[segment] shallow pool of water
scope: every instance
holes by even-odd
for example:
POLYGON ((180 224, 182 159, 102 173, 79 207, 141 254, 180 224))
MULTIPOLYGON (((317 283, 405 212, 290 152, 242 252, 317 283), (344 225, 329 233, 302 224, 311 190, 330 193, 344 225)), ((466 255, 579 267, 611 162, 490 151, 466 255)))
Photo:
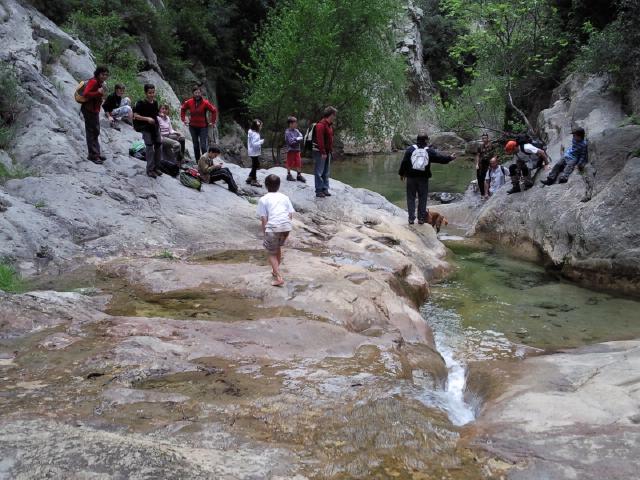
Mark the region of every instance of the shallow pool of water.
MULTIPOLYGON (((344 159, 335 161, 332 165, 331 177, 355 187, 366 188, 378 192, 395 204, 404 207, 406 202, 405 187, 398 176, 398 172, 402 157, 402 153, 395 153, 358 157, 348 157, 344 159)), ((433 176, 429 183, 429 190, 435 192, 464 192, 475 174, 472 161, 468 158, 460 158, 447 165, 432 164, 431 168, 433 176)))

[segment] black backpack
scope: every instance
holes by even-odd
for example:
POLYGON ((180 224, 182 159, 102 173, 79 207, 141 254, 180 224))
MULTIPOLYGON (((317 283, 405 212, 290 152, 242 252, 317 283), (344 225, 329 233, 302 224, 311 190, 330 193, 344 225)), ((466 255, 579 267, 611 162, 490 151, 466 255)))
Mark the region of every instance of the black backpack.
POLYGON ((307 130, 304 136, 303 141, 303 147, 304 151, 312 151, 315 144, 317 144, 316 135, 316 127, 317 123, 313 123, 307 130))

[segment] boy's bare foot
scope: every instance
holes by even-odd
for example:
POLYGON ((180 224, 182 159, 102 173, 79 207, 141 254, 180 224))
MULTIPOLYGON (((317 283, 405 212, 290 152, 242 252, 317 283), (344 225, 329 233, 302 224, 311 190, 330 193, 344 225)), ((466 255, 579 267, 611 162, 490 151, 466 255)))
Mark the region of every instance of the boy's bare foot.
POLYGON ((284 279, 281 277, 276 277, 272 283, 272 286, 275 286, 280 287, 284 285, 284 279))

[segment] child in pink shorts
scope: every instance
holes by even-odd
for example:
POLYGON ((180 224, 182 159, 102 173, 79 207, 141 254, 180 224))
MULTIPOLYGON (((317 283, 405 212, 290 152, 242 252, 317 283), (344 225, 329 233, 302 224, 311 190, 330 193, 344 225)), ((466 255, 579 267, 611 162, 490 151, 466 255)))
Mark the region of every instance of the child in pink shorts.
POLYGON ((288 118, 288 127, 285 133, 285 141, 287 149, 286 167, 287 169, 287 181, 294 181, 296 180, 305 183, 307 182, 301 173, 302 168, 301 151, 301 145, 303 138, 303 136, 297 128, 297 118, 292 116, 288 118), (295 179, 291 174, 291 170, 295 170, 297 172, 297 176, 295 179))

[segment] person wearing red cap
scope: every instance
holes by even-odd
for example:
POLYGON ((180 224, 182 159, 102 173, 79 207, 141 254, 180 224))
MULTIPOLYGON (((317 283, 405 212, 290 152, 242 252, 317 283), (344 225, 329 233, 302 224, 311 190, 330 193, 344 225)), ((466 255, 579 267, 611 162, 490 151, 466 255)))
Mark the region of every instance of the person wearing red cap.
POLYGON ((527 141, 523 140, 521 141, 511 140, 506 143, 505 148, 506 153, 514 156, 514 163, 509 166, 509 170, 512 184, 512 188, 506 194, 511 194, 521 192, 520 181, 522 177, 525 189, 526 190, 533 186, 532 171, 540 168, 544 165, 546 169, 550 162, 544 150, 536 147, 527 141))

